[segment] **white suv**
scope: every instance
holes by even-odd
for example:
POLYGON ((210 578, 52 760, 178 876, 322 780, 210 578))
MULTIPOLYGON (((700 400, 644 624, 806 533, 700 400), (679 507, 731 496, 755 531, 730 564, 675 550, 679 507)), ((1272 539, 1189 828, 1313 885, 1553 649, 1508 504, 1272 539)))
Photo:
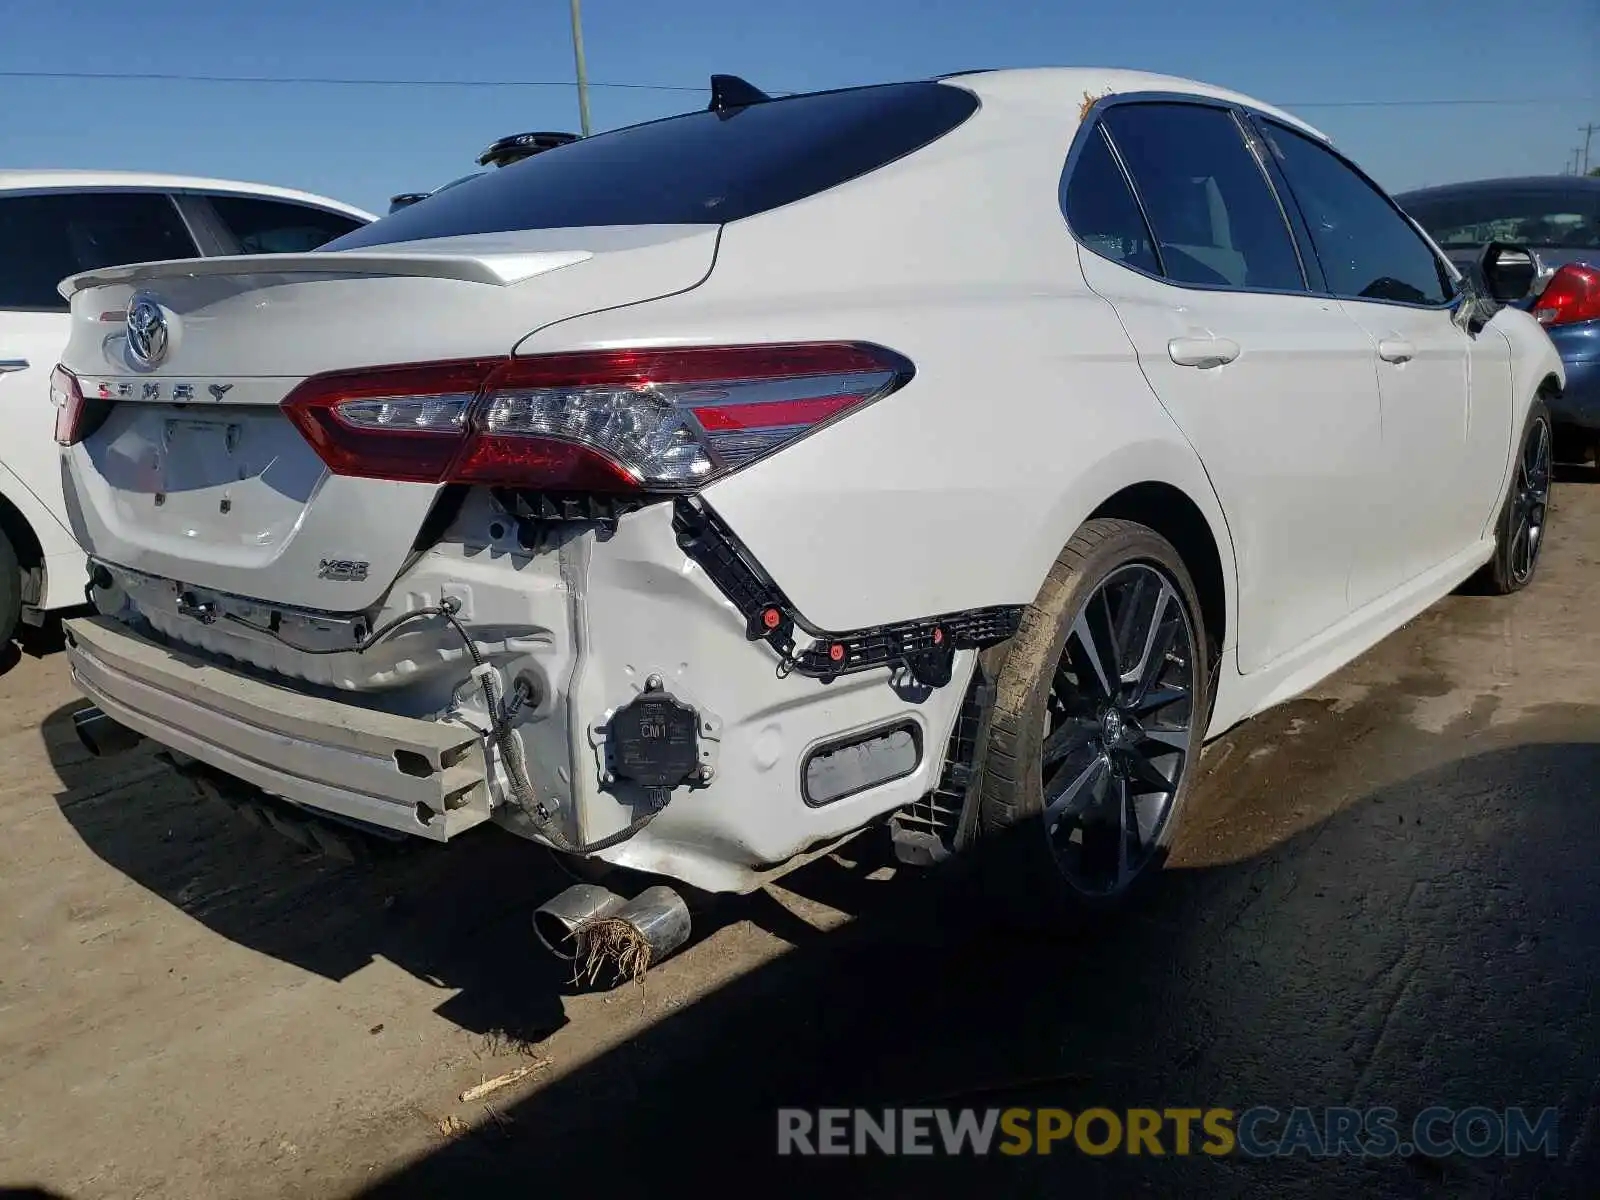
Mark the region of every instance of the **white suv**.
POLYGON ((63 503, 61 467, 49 436, 56 412, 49 403, 49 375, 68 341, 68 305, 56 289, 60 280, 85 270, 121 263, 211 255, 310 249, 371 221, 371 214, 323 197, 256 184, 136 173, 51 170, 0 170, 0 645, 11 638, 19 619, 35 619, 44 611, 84 604, 87 578, 83 553, 73 538, 63 503))
MULTIPOLYGON (((1118 71, 1003 71, 731 104, 576 141, 407 207, 314 253, 111 268, 71 279, 73 337, 55 384, 73 508, 91 553, 98 616, 68 623, 72 673, 96 706, 80 719, 91 748, 145 735, 197 762, 215 782, 439 842, 489 820, 556 849, 720 891, 744 891, 880 821, 907 859, 929 861, 1004 831, 1038 869, 1030 902, 1113 903, 1161 866, 1206 737, 1311 685, 1475 573, 1501 593, 1529 583, 1543 543, 1550 478, 1548 409, 1564 378, 1552 344, 1529 314, 1491 302, 1326 138, 1286 113, 1201 83, 1118 71)), ((687 911, 664 884, 627 900, 591 882, 547 905, 541 929, 556 947, 573 931, 626 928, 658 954, 682 941, 687 911)))

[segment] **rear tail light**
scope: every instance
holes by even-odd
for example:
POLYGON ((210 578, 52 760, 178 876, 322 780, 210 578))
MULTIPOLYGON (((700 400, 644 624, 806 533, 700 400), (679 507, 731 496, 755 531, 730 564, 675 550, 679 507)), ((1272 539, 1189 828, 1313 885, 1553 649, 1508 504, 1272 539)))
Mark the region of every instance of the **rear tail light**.
POLYGON ((76 377, 63 366, 57 365, 52 372, 50 380, 51 401, 57 408, 55 423, 55 440, 59 446, 68 447, 82 441, 103 421, 111 406, 107 401, 85 398, 76 377))
POLYGON ((1567 264, 1553 274, 1532 310, 1535 317, 1544 325, 1564 325, 1584 321, 1600 319, 1600 269, 1578 264, 1567 264))
POLYGON ((911 363, 888 349, 859 343, 803 343, 747 346, 582 352, 511 359, 471 360, 322 375, 306 381, 284 401, 284 408, 332 471, 339 474, 427 482, 462 482, 579 491, 691 490, 775 451, 820 426, 898 389, 914 374, 911 363))

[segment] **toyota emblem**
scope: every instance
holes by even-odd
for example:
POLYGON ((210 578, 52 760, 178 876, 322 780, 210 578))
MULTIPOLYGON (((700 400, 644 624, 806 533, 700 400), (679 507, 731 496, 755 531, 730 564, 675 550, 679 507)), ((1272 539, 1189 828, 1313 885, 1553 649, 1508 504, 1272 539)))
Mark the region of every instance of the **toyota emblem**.
POLYGON ((152 297, 140 294, 133 297, 129 304, 126 320, 128 351, 136 366, 148 369, 157 366, 166 356, 168 349, 168 328, 165 314, 159 303, 152 297))

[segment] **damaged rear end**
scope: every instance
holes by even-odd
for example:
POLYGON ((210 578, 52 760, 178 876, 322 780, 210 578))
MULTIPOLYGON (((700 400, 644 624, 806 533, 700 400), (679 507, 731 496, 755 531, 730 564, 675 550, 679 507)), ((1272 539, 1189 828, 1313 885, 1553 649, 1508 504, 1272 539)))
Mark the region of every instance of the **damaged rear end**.
MULTIPOLYGON (((694 295, 714 272, 722 226, 676 221, 470 232, 381 245, 384 225, 416 225, 564 155, 603 153, 579 142, 403 211, 323 253, 115 267, 70 281, 74 335, 54 382, 71 520, 91 555, 95 616, 68 625, 73 678, 108 719, 231 777, 318 813, 441 842, 488 820, 561 851, 669 876, 710 891, 744 891, 935 790, 976 650, 1015 631, 1019 607, 924 613, 867 628, 826 629, 807 617, 706 498, 707 489, 906 391, 917 369, 891 336, 840 336, 830 313, 795 319, 788 339, 735 317, 714 337, 650 332, 658 305, 694 295), (583 321, 634 315, 638 337, 585 338, 583 321)), ((960 123, 973 104, 936 95, 937 111, 880 154, 892 158, 960 123)), ((623 917, 673 942, 681 914, 670 904, 623 917)), ((591 896, 550 928, 616 916, 591 896)), ((713 112, 707 138, 745 128, 713 112)), ((759 125, 740 135, 767 146, 759 125)))

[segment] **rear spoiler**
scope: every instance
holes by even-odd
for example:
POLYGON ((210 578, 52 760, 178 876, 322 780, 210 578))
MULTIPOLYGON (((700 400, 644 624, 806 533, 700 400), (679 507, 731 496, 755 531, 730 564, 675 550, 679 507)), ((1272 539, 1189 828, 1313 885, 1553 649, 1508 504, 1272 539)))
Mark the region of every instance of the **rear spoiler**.
POLYGON ((593 258, 593 252, 585 250, 503 251, 476 254, 412 249, 403 251, 362 250, 228 256, 163 261, 100 268, 70 276, 57 286, 61 295, 69 301, 77 292, 93 287, 114 284, 136 284, 163 279, 223 275, 364 275, 434 277, 497 286, 506 286, 593 258))

